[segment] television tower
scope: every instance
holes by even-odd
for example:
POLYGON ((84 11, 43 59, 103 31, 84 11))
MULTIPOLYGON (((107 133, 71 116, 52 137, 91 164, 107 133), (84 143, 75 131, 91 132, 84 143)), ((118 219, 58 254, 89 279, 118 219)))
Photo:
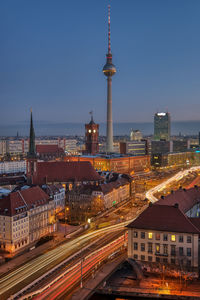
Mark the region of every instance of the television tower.
POLYGON ((116 69, 114 65, 115 64, 112 64, 111 42, 110 35, 110 4, 108 7, 108 52, 106 55, 106 63, 103 68, 103 72, 106 77, 107 75, 107 131, 106 150, 108 152, 113 152, 113 131, 112 112, 112 76, 116 73, 116 69))

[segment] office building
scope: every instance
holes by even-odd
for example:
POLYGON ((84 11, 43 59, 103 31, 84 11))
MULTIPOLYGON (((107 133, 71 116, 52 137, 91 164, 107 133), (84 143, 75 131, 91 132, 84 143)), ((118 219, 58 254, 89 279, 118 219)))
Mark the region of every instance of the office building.
POLYGON ((171 122, 170 115, 168 112, 164 113, 165 112, 159 112, 161 113, 156 113, 154 116, 154 140, 164 140, 168 141, 170 140, 171 130, 171 122))
POLYGON ((139 130, 135 130, 131 129, 130 136, 130 141, 139 141, 143 138, 142 134, 139 130))

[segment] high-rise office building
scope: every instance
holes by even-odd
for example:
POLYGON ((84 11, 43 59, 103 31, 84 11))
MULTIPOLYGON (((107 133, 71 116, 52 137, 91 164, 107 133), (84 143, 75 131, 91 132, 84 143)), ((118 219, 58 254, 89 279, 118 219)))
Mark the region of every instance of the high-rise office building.
POLYGON ((112 63, 111 42, 110 39, 110 4, 108 7, 108 52, 106 56, 106 63, 103 68, 103 72, 104 74, 107 78, 107 131, 106 150, 108 152, 113 152, 113 131, 112 112, 112 76, 116 73, 116 69, 114 65, 112 63))
POLYGON ((154 116, 154 140, 164 140, 168 141, 170 140, 171 122, 170 115, 168 112, 164 113, 165 112, 159 112, 161 113, 156 113, 154 116))

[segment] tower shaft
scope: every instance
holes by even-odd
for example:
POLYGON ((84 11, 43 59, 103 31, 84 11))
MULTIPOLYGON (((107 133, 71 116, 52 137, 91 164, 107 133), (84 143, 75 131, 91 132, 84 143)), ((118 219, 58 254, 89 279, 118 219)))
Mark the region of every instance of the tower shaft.
POLYGON ((113 130, 112 113, 112 78, 113 77, 109 76, 107 78, 107 133, 106 150, 108 152, 113 152, 113 130))
POLYGON ((116 69, 113 63, 112 62, 111 43, 110 23, 110 6, 108 6, 108 51, 106 57, 106 63, 103 68, 103 72, 104 74, 107 78, 107 131, 106 148, 106 152, 113 152, 113 131, 112 112, 112 76, 116 73, 116 69))

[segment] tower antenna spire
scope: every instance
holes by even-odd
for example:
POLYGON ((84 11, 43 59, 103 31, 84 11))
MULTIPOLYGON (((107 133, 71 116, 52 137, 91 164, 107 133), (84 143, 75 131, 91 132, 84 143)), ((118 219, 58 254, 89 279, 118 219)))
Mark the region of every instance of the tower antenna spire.
POLYGON ((110 33, 111 35, 110 28, 110 5, 108 5, 108 54, 111 54, 111 46, 110 33))

